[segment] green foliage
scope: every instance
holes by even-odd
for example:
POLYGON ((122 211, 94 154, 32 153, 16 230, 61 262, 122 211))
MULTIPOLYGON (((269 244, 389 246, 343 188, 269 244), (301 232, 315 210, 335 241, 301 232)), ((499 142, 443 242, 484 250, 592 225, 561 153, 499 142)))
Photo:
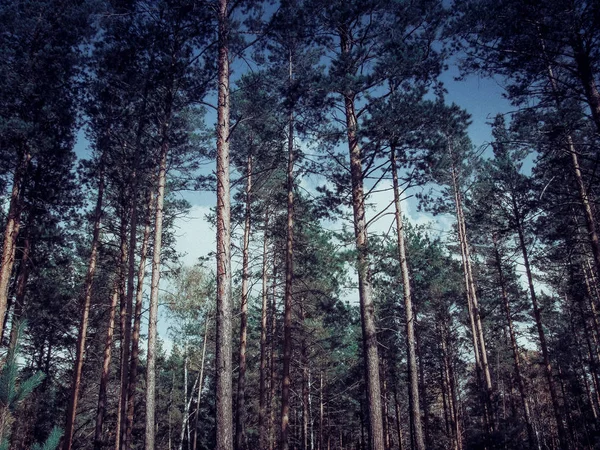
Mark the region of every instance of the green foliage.
MULTIPOLYGON (((0 434, 3 440, 0 444, 0 449, 8 449, 10 445, 10 437, 12 429, 13 420, 12 416, 18 407, 41 383, 45 376, 42 372, 37 372, 31 376, 23 380, 19 380, 19 372, 17 360, 20 348, 19 343, 26 325, 26 320, 16 324, 16 336, 14 341, 14 345, 10 348, 1 370, 0 371, 0 417, 2 418, 0 424, 0 434)), ((54 427, 44 444, 34 444, 31 450, 53 450, 57 448, 63 431, 58 427, 54 427)))

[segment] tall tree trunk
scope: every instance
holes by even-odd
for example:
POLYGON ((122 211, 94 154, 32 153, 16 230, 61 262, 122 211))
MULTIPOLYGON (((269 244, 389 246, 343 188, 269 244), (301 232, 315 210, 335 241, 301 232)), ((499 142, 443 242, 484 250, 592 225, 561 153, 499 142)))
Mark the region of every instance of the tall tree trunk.
POLYGON ((310 406, 310 394, 309 349, 306 336, 306 330, 304 329, 305 319, 305 312, 302 301, 300 306, 301 310, 301 325, 303 329, 302 345, 301 350, 302 378, 302 450, 309 450, 309 428, 310 406))
POLYGON ((245 434, 245 417, 246 353, 247 339, 248 317, 249 272, 249 249, 251 218, 251 201, 252 179, 252 155, 250 150, 247 161, 247 174, 245 216, 243 243, 242 284, 240 315, 240 333, 239 356, 238 383, 235 446, 237 450, 242 450, 245 446, 246 437, 245 434))
POLYGON ((553 376, 551 363, 541 317, 541 312, 539 307, 533 282, 533 278, 529 261, 529 255, 526 246, 522 222, 517 204, 513 196, 513 212, 516 224, 519 242, 522 253, 533 311, 541 347, 545 373, 552 402, 554 417, 555 417, 560 445, 563 450, 569 447, 559 403, 553 376))
POLYGON ((131 360, 129 372, 127 403, 127 411, 126 430, 124 443, 125 449, 129 449, 131 445, 135 407, 135 399, 137 384, 137 375, 139 360, 139 347, 143 301, 143 287, 145 276, 147 255, 151 230, 152 214, 154 207, 154 192, 152 186, 148 192, 148 200, 146 208, 146 220, 142 240, 142 244, 140 252, 140 258, 137 275, 136 297, 131 345, 131 360))
POLYGON ((120 254, 109 309, 109 315, 103 355, 103 363, 100 381, 94 440, 94 449, 100 450, 106 445, 102 440, 102 432, 107 400, 107 389, 108 385, 114 335, 114 330, 117 304, 121 287, 124 282, 124 271, 126 270, 127 258, 127 219, 122 215, 120 227, 120 254))
POLYGON ((268 277, 267 273, 268 257, 268 243, 267 236, 269 217, 268 210, 265 215, 263 238, 262 284, 261 330, 260 345, 260 362, 259 385, 259 418, 258 422, 259 430, 259 450, 267 450, 268 446, 267 411, 266 391, 267 377, 267 342, 268 326, 267 322, 268 312, 268 277))
POLYGON ((135 267, 135 260, 137 241, 137 188, 135 185, 137 176, 134 168, 130 181, 133 185, 130 201, 131 214, 130 212, 130 235, 128 249, 128 261, 126 294, 122 298, 122 303, 120 309, 121 341, 121 361, 120 376, 119 399, 119 413, 120 421, 118 428, 120 435, 118 440, 119 446, 116 450, 127 449, 127 423, 128 391, 130 356, 132 316, 134 287, 135 267))
POLYGON ((229 88, 229 60, 228 47, 229 43, 228 8, 228 0, 220 0, 218 17, 218 90, 217 133, 217 206, 216 210, 217 220, 217 309, 216 354, 216 450, 233 450, 232 427, 232 344, 231 340, 232 328, 231 293, 230 228, 230 184, 229 161, 229 121, 230 117, 229 88))
POLYGON ((272 450, 275 448, 276 435, 275 424, 275 408, 274 404, 275 396, 276 370, 275 358, 276 352, 277 317, 276 295, 277 277, 277 263, 275 257, 273 257, 273 275, 272 288, 271 315, 270 364, 270 374, 268 403, 269 417, 268 427, 269 435, 269 449, 272 450))
POLYGON ((75 361, 70 401, 67 407, 67 414, 65 431, 63 445, 63 450, 70 450, 72 446, 75 421, 77 410, 86 343, 88 325, 92 294, 92 290, 96 266, 100 233, 103 203, 104 189, 104 165, 102 157, 100 163, 99 182, 94 217, 94 221, 91 246, 87 272, 84 285, 82 311, 79 326, 75 361))
POLYGON ((155 212, 152 267, 149 315, 146 387, 145 450, 155 450, 155 411, 156 405, 155 401, 156 373, 156 356, 159 284, 164 210, 164 204, 168 153, 170 144, 169 137, 169 126, 173 102, 173 93, 171 89, 167 92, 164 121, 162 125, 161 136, 161 148, 158 175, 158 186, 155 212))
MULTIPOLYGON (((292 339, 291 335, 292 327, 293 248, 293 224, 294 218, 293 214, 294 202, 293 188, 294 186, 294 175, 293 171, 294 163, 294 117, 293 110, 290 110, 288 118, 288 156, 287 179, 287 218, 286 229, 287 233, 286 242, 286 257, 285 259, 286 269, 284 303, 284 325, 283 362, 282 389, 281 400, 281 411, 280 450, 289 450, 289 435, 290 388, 291 382, 290 371, 290 367, 292 355, 292 339)), ((289 83, 292 84, 292 57, 290 52, 289 61, 289 83)))
POLYGON ((8 290, 14 263, 17 239, 20 227, 20 220, 22 205, 22 190, 24 181, 31 156, 26 150, 20 151, 19 160, 15 169, 7 218, 4 234, 2 253, 0 264, 0 336, 2 336, 4 331, 4 318, 6 313, 8 300, 8 290))
POLYGON ((391 164, 393 180, 395 211, 395 217, 397 232, 397 243, 402 275, 406 326, 406 342, 408 359, 409 391, 409 406, 413 428, 416 450, 425 450, 425 443, 422 429, 419 396, 419 385, 416 356, 414 322, 414 316, 412 302, 410 280, 404 237, 403 219, 402 215, 401 202, 397 172, 396 153, 396 149, 392 145, 391 152, 391 164))
POLYGON ((524 417, 527 429, 530 448, 534 449, 537 448, 537 442, 533 426, 529 404, 526 392, 525 385, 521 372, 520 357, 513 324, 511 310, 507 292, 505 279, 503 273, 501 257, 498 248, 497 237, 494 233, 493 239, 496 267, 500 285, 502 298, 504 305, 505 315, 507 322, 514 364, 515 375, 522 403, 524 417))
MULTIPOLYGON (((350 167, 352 186, 352 198, 354 225, 357 255, 357 267, 359 290, 359 296, 364 353, 369 419, 370 442, 372 450, 384 450, 383 425, 381 403, 379 371, 379 363, 377 334, 369 264, 369 254, 367 244, 367 230, 365 214, 365 198, 363 186, 362 154, 359 143, 357 132, 357 121, 354 102, 354 93, 344 91, 343 95, 350 160, 350 167)), ((342 55, 348 55, 351 50, 351 39, 348 30, 341 28, 340 33, 340 42, 342 55)))

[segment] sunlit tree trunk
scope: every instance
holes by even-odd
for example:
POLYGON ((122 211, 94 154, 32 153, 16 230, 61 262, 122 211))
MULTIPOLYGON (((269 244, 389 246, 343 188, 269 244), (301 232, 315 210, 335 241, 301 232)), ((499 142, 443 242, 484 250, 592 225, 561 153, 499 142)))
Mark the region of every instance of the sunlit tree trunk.
POLYGON ((231 299, 230 218, 229 127, 230 111, 229 94, 229 35, 228 0, 220 0, 218 14, 218 99, 217 122, 217 202, 216 211, 217 233, 217 301, 216 350, 216 450, 233 450, 232 431, 233 427, 232 412, 232 322, 231 299))
POLYGON ((108 323, 103 353, 103 362, 100 382, 94 439, 94 449, 99 450, 106 446, 102 439, 103 426, 107 400, 107 391, 112 353, 112 349, 114 337, 114 332, 117 304, 122 286, 125 281, 124 273, 126 269, 127 261, 127 219, 122 215, 120 227, 120 254, 110 303, 108 323))
POLYGON ((101 161, 97 199, 94 214, 94 221, 91 246, 87 272, 85 280, 83 295, 83 301, 77 341, 76 354, 70 400, 67 409, 67 418, 63 446, 63 450, 70 450, 72 446, 74 428, 78 402, 85 351, 88 325, 92 294, 92 289, 96 267, 102 214, 104 191, 104 169, 103 162, 101 161))
POLYGON ((5 229, 4 234, 1 260, 0 261, 0 336, 3 336, 4 318, 6 313, 8 301, 8 291, 14 263, 17 238, 19 233, 22 204, 22 190, 24 181, 31 156, 25 149, 19 153, 19 160, 15 169, 5 229))
POLYGON ((425 444, 421 420, 421 415, 419 397, 419 385, 416 356, 414 322, 414 317, 411 293, 410 279, 404 237, 404 230, 396 160, 396 150, 393 146, 391 149, 391 163, 394 193, 395 213, 395 217, 397 232, 397 245, 402 275, 406 326, 406 342, 408 359, 409 385, 409 407, 414 434, 415 446, 416 450, 425 450, 425 444))
POLYGON ((165 190, 167 169, 167 158, 170 144, 169 137, 169 128, 173 103, 173 94, 171 88, 167 93, 164 116, 161 133, 161 146, 157 180, 158 186, 155 211, 152 268, 150 292, 147 362, 146 385, 146 411, 145 434, 145 450, 155 450, 155 419, 156 405, 155 401, 156 375, 156 359, 158 302, 163 223, 165 190))

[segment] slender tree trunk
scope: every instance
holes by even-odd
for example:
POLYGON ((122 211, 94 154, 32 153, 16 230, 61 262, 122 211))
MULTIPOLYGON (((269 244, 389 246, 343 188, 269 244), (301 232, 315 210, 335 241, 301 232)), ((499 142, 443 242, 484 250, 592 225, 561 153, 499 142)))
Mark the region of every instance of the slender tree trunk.
POLYGON ((276 292, 277 278, 277 267, 275 258, 274 256, 273 261, 272 301, 271 304, 271 317, 270 362, 270 373, 268 405, 269 413, 269 421, 268 425, 269 435, 269 449, 274 450, 276 438, 275 421, 275 408, 274 404, 275 396, 276 368, 275 360, 276 358, 276 344, 277 322, 276 292))
POLYGON ((94 216, 94 221, 90 254, 83 292, 83 302, 80 322, 79 326, 75 361, 70 401, 67 408, 67 416, 63 446, 63 450, 70 450, 72 446, 75 421, 77 409, 86 344, 87 332, 91 302, 92 295, 92 291, 97 259, 103 203, 104 189, 104 172, 103 161, 101 161, 97 199, 94 216))
POLYGON ((541 317, 541 312, 539 307, 535 290, 533 283, 533 278, 529 261, 529 257, 526 245, 522 223, 519 210, 513 197, 513 211, 515 220, 526 273, 530 296, 533 308, 533 313, 538 332, 544 365, 544 370, 546 377, 550 394, 561 448, 565 449, 569 448, 568 442, 555 386, 551 363, 541 317))
MULTIPOLYGON (((491 378, 488 361, 485 341, 477 297, 476 287, 471 266, 469 246, 466 231, 464 213, 462 207, 462 200, 458 183, 458 176, 454 162, 452 161, 452 179, 456 212, 457 225, 466 289, 468 306, 473 336, 475 358, 477 374, 481 389, 483 394, 482 399, 482 405, 484 409, 484 422, 487 428, 488 438, 493 430, 491 398, 493 388, 491 378)), ((451 159, 453 160, 453 153, 450 143, 448 147, 451 159)))
POLYGON ((110 303, 108 325, 103 354, 103 361, 99 391, 94 440, 94 449, 99 450, 105 446, 102 440, 102 432, 107 400, 107 389, 109 380, 109 376, 113 342, 117 303, 119 298, 119 293, 121 290, 121 286, 124 281, 124 273, 127 262, 127 243, 126 238, 127 222, 125 218, 121 216, 120 233, 120 255, 110 303))
POLYGON ((319 393, 320 391, 319 400, 319 427, 318 446, 318 450, 323 450, 323 443, 324 421, 324 390, 323 377, 323 373, 321 370, 320 375, 320 382, 319 393))
POLYGON ((526 392, 525 385, 521 372, 519 352, 513 325, 512 316, 502 267, 502 263, 497 242, 497 237, 494 233, 493 240, 496 266, 500 283, 502 299, 504 304, 505 314, 507 322, 514 364, 515 375, 522 403, 524 417, 527 429, 530 448, 534 449, 537 448, 537 442, 533 426, 529 404, 526 392))
POLYGON ((204 383, 204 375, 205 361, 207 341, 208 335, 209 323, 209 319, 208 314, 205 320, 205 327, 203 341, 201 364, 200 372, 199 377, 199 383, 197 400, 195 417, 194 424, 193 437, 192 450, 196 450, 197 446, 197 440, 198 438, 197 433, 198 429, 201 399, 204 383))
POLYGON ((259 392, 259 450, 267 450, 268 446, 268 429, 266 421, 267 411, 266 391, 267 377, 267 340, 268 326, 267 322, 268 312, 268 277, 267 273, 268 257, 268 243, 267 236, 269 217, 268 210, 265 214, 265 219, 263 237, 263 251, 262 274, 262 297, 261 320, 260 355, 259 392))
MULTIPOLYGON (((357 121, 354 102, 354 93, 345 91, 342 96, 344 100, 352 186, 352 196, 355 236, 357 253, 357 267, 359 290, 359 296, 365 365, 370 430, 370 439, 372 450, 384 450, 384 443, 379 374, 379 363, 377 334, 369 264, 369 254, 367 244, 367 229, 365 215, 365 198, 363 186, 362 154, 357 133, 357 121)), ((342 55, 348 55, 351 50, 351 37, 347 29, 340 29, 340 42, 342 55)))
MULTIPOLYGON (((288 156, 287 179, 287 223, 286 228, 287 232, 286 243, 286 270, 284 304, 284 333, 283 356, 282 395, 281 396, 281 411, 280 450, 289 450, 289 435, 290 387, 291 383, 290 370, 290 366, 292 355, 292 336, 291 338, 292 324, 293 250, 293 224, 294 218, 293 214, 294 202, 293 188, 294 186, 294 175, 293 171, 294 163, 294 117, 293 110, 290 110, 288 120, 288 156)), ((290 53, 289 60, 289 82, 292 83, 292 58, 290 53)))
POLYGON ((303 329, 302 345, 301 350, 302 378, 302 450, 309 450, 309 427, 310 405, 310 388, 309 384, 310 380, 309 363, 309 350, 306 335, 306 330, 304 329, 305 321, 305 312, 302 301, 300 306, 301 310, 301 325, 303 329))
POLYGON ((249 248, 251 221, 251 201, 252 179, 252 155, 250 151, 248 156, 247 167, 246 205, 243 241, 242 284, 240 316, 240 333, 239 356, 238 383, 237 409, 236 422, 235 446, 237 450, 242 450, 246 439, 245 434, 245 414, 246 356, 248 317, 249 272, 249 248))
POLYGON ((403 438, 401 424, 400 412, 400 408, 397 391, 397 387, 394 382, 394 397, 395 409, 396 429, 398 441, 398 450, 403 450, 403 438))
POLYGON ((417 368, 414 323, 414 316, 412 302, 410 280, 404 237, 403 219, 402 215, 401 202, 397 172, 396 153, 395 147, 391 147, 391 164, 393 179, 395 210, 395 217, 397 232, 397 243, 402 275, 406 326, 406 342, 408 359, 409 391, 409 404, 411 417, 411 421, 414 425, 415 448, 418 450, 425 450, 425 444, 422 427, 419 397, 419 384, 417 368))
POLYGON ((460 424, 459 409, 456 391, 456 385, 454 377, 454 372, 449 348, 447 324, 440 320, 441 325, 440 328, 441 332, 442 354, 444 362, 444 370, 449 393, 449 405, 453 439, 454 437, 454 450, 462 450, 462 432, 460 424))
POLYGON ((165 189, 167 168, 167 159, 169 148, 169 124, 171 120, 171 114, 173 99, 173 94, 170 89, 167 95, 164 121, 162 125, 161 135, 162 139, 158 175, 158 187, 155 212, 152 267, 149 316, 146 386, 146 411, 145 434, 145 450, 155 450, 155 433, 156 357, 158 306, 158 299, 160 275, 160 270, 164 208, 165 189))
POLYGON ((121 337, 121 363, 120 378, 119 397, 120 423, 118 427, 120 433, 120 437, 118 441, 120 445, 116 450, 127 449, 127 423, 128 391, 130 356, 132 317, 134 287, 135 267, 135 260, 137 241, 137 188, 135 185, 137 176, 134 168, 130 182, 134 184, 132 188, 133 193, 130 200, 131 215, 130 218, 130 235, 128 251, 127 289, 120 309, 121 337))
POLYGON ((2 251, 2 255, 0 263, 0 336, 2 336, 4 331, 4 318, 6 313, 8 301, 8 290, 15 257, 17 239, 20 227, 20 220, 22 205, 21 193, 24 181, 31 156, 26 151, 22 151, 19 157, 19 161, 15 169, 6 225, 5 227, 2 251))
POLYGON ((139 346, 143 300, 143 287, 145 276, 147 255, 151 230, 152 213, 154 208, 154 195, 153 188, 150 188, 148 193, 147 214, 143 235, 140 253, 140 258, 137 276, 136 297, 134 316, 134 320, 131 343, 131 363, 129 371, 129 381, 128 386, 126 431, 124 445, 128 450, 131 446, 135 407, 135 399, 137 384, 137 375, 139 360, 139 346))
POLYGON ((216 450, 233 450, 232 427, 232 344, 231 340, 232 328, 231 293, 230 226, 230 185, 229 162, 229 120, 230 116, 229 95, 229 53, 228 0, 220 0, 218 16, 218 95, 217 128, 217 206, 216 210, 217 218, 217 303, 216 360, 216 450))

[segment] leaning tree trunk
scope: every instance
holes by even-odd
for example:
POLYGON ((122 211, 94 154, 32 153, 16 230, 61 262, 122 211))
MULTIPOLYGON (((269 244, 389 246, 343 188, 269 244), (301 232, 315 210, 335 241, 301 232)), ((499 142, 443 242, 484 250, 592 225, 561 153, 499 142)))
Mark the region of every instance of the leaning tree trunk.
MULTIPOLYGON (((362 154, 357 133, 357 120, 354 101, 354 94, 350 92, 343 92, 350 163, 353 212, 356 248, 357 252, 357 265, 360 309, 363 341, 369 416, 369 423, 370 439, 372 450, 384 450, 384 443, 379 371, 379 363, 377 334, 369 264, 369 254, 367 246, 367 230, 365 214, 365 197, 363 185, 362 154)), ((349 55, 351 48, 351 39, 348 30, 340 29, 340 42, 342 55, 349 55)))
POLYGON ((569 446, 561 412, 555 385, 551 363, 541 316, 541 311, 539 307, 533 281, 528 252, 526 246, 522 222, 519 211, 514 198, 513 199, 513 211, 516 224, 520 247, 522 252, 523 260, 533 309, 533 313, 537 328, 544 365, 544 370, 546 377, 553 407, 553 411, 557 426, 559 442, 562 449, 567 449, 569 446))
POLYGON ((14 263, 17 239, 20 227, 20 220, 22 205, 22 193, 23 183, 31 157, 24 149, 19 156, 19 161, 15 169, 6 225, 5 227, 4 234, 2 255, 0 263, 0 336, 3 336, 4 322, 8 300, 8 289, 14 263))
POLYGON ((127 236, 126 232, 127 228, 127 220, 122 215, 120 227, 120 255, 112 293, 109 311, 109 316, 103 354, 103 362, 99 390, 98 402, 96 416, 96 422, 94 438, 94 449, 99 450, 106 446, 102 441, 102 432, 107 400, 107 391, 112 353, 112 348, 114 337, 114 329, 116 314, 117 303, 119 298, 119 293, 122 289, 122 285, 125 281, 124 274, 127 262, 127 236))
MULTIPOLYGON (((292 304, 293 264, 293 222, 294 194, 293 196, 294 176, 293 170, 294 162, 294 115, 293 110, 290 110, 288 120, 288 156, 287 179, 287 222, 286 226, 287 234, 286 240, 285 275, 284 316, 283 371, 282 378, 281 410, 280 450, 288 450, 289 446, 289 423, 290 401, 290 388, 291 382, 290 369, 292 354, 292 304)), ((289 82, 292 83, 292 58, 290 52, 289 63, 289 82)))
POLYGON ((91 304, 93 282, 96 268, 102 213, 104 190, 104 169, 103 162, 101 159, 100 164, 99 182, 94 217, 94 221, 90 254, 84 288, 82 311, 79 327, 72 385, 70 401, 67 408, 67 417, 63 445, 63 450, 70 450, 72 446, 74 428, 81 381, 86 343, 87 332, 90 308, 91 304))
POLYGON ((151 228, 151 221, 154 204, 154 194, 152 186, 148 194, 147 212, 146 223, 144 229, 137 276, 136 297, 133 328, 131 342, 131 361, 129 371, 127 406, 126 431, 123 444, 125 449, 129 449, 131 445, 135 407, 135 399, 137 383, 137 375, 139 360, 139 346, 143 300, 143 287, 145 276, 146 264, 151 228))
POLYGON ((251 218, 251 201, 252 179, 252 154, 250 153, 247 160, 247 174, 245 216, 243 240, 242 285, 241 291, 240 324, 239 362, 238 375, 238 385, 235 444, 236 450, 242 450, 246 439, 245 432, 245 417, 246 355, 248 320, 249 269, 249 249, 251 218))
POLYGON ((396 154, 396 149, 392 146, 391 153, 391 163, 394 193, 395 211, 395 217, 397 232, 397 243, 402 275, 406 325, 406 340, 408 360, 409 384, 409 408, 413 427, 415 447, 418 450, 425 450, 425 445, 423 431, 421 421, 421 415, 419 399, 419 388, 418 371, 416 357, 416 351, 413 308, 411 294, 410 278, 406 254, 402 213, 397 171, 396 154))
POLYGON ((155 444, 155 411, 156 405, 155 401, 156 375, 156 355, 158 308, 158 302, 163 223, 164 213, 164 205, 167 165, 167 158, 170 144, 169 137, 169 125, 171 120, 173 101, 173 94, 171 87, 167 93, 165 105, 165 114, 161 132, 162 139, 158 175, 158 186, 155 212, 152 267, 149 315, 146 387, 145 450, 154 450, 155 444))
MULTIPOLYGON (((454 162, 452 161, 451 171, 452 173, 452 183, 456 213, 458 234, 461 251, 461 255, 466 288, 467 300, 473 338, 476 367, 478 379, 481 388, 483 392, 482 401, 482 405, 484 409, 484 420, 489 438, 493 429, 492 410, 491 397, 493 389, 487 355, 486 345, 478 302, 476 288, 471 266, 469 246, 466 231, 464 212, 462 206, 462 199, 458 183, 458 176, 454 162)), ((450 143, 449 148, 450 157, 453 159, 453 155, 450 143)))
POLYGON ((218 100, 217 123, 217 205, 216 209, 217 233, 217 301, 216 362, 216 450, 233 450, 232 430, 232 344, 231 340, 232 328, 231 294, 230 221, 229 127, 230 111, 229 94, 229 51, 228 0, 220 0, 218 16, 218 100))

